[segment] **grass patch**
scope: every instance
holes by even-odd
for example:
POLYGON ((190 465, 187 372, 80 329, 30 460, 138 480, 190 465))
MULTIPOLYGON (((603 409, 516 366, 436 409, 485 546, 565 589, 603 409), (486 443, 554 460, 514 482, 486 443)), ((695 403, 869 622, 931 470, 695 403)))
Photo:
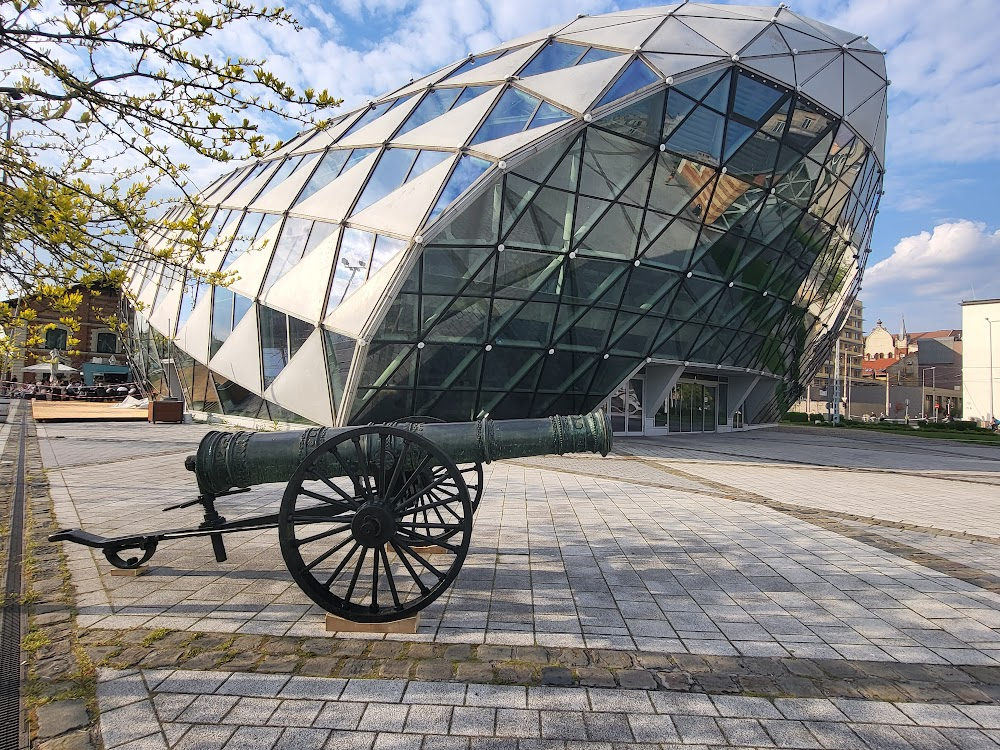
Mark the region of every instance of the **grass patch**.
POLYGON ((172 632, 169 628, 158 628, 153 630, 142 639, 141 645, 145 647, 150 647, 156 642, 162 639, 172 632))

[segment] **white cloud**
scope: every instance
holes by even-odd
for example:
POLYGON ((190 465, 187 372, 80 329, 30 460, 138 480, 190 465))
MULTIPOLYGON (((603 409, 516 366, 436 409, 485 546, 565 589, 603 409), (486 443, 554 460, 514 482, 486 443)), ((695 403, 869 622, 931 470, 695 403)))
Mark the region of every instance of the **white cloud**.
POLYGON ((880 307, 894 300, 909 300, 907 305, 951 316, 957 309, 957 303, 965 299, 1000 296, 1000 230, 990 231, 985 224, 962 220, 938 225, 931 231, 904 238, 897 243, 891 256, 878 263, 867 272, 864 284, 864 298, 878 302, 880 307))

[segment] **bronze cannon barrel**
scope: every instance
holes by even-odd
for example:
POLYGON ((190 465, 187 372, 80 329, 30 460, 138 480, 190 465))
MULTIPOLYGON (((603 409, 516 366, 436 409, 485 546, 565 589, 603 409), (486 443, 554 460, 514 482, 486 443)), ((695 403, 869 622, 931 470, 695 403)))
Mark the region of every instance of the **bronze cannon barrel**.
MULTIPOLYGON (((396 427, 403 428, 428 439, 457 464, 480 462, 485 464, 499 459, 580 452, 608 454, 612 446, 611 421, 602 409, 586 415, 556 416, 535 419, 493 420, 484 417, 475 422, 457 423, 392 423, 396 427)), ((233 489, 275 482, 287 482, 295 470, 314 449, 328 440, 356 428, 311 428, 306 430, 282 432, 209 432, 201 441, 197 453, 187 458, 185 466, 195 472, 201 493, 218 494, 233 489)), ((327 461, 329 476, 341 476, 347 473, 339 463, 327 461)), ((365 444, 363 452, 373 459, 378 449, 378 445, 365 444)))

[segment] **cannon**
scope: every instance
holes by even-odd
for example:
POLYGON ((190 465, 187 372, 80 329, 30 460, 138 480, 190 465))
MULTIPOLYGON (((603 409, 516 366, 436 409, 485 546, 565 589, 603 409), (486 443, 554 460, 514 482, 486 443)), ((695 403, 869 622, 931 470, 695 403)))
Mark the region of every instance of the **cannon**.
POLYGON ((224 534, 277 527, 281 555, 292 578, 310 599, 332 615, 360 623, 384 623, 411 617, 438 598, 456 578, 468 552, 475 514, 483 491, 483 465, 499 459, 579 452, 609 453, 612 443, 610 420, 601 409, 586 415, 514 420, 490 420, 487 416, 469 423, 441 423, 420 419, 351 428, 317 428, 284 432, 208 432, 184 465, 197 476, 198 497, 163 510, 202 505, 204 519, 200 526, 107 538, 76 529, 58 531, 49 541, 67 541, 101 549, 107 560, 117 568, 136 569, 150 560, 162 540, 209 536, 217 562, 226 561, 224 534), (286 482, 277 513, 227 520, 216 509, 216 501, 260 484, 286 482))

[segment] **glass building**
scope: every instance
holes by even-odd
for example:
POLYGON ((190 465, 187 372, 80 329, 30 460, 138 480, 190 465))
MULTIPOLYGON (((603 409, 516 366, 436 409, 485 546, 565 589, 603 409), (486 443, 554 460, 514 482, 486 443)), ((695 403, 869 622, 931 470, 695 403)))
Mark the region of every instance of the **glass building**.
POLYGON ((863 37, 805 18, 786 9, 688 4, 578 18, 457 62, 294 138, 274 154, 224 175, 201 194, 213 213, 201 268, 233 272, 228 287, 199 284, 182 269, 136 265, 129 285, 143 312, 136 328, 145 361, 171 363, 156 370, 183 390, 189 410, 338 426, 418 416, 467 421, 486 411, 499 419, 583 412, 606 404, 619 433, 717 432, 776 420, 823 362, 859 289, 883 178, 887 84, 883 55, 863 37))

